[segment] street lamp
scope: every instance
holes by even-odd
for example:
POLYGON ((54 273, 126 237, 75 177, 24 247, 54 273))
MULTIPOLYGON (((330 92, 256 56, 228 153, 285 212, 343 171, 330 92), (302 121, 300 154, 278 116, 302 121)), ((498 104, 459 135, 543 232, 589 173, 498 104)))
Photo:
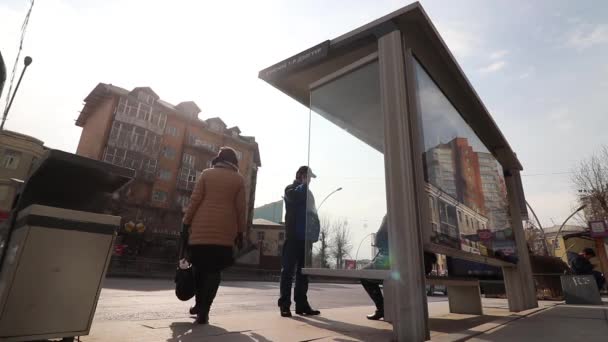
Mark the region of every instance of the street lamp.
POLYGON ((344 188, 340 187, 339 187, 327 195, 321 202, 317 208, 317 212, 319 211, 321 207, 328 198, 337 192, 342 190, 344 188))
MULTIPOLYGON (((24 59, 24 67, 14 91, 13 92, 10 101, 3 114, 2 121, 0 125, 0 131, 4 129, 5 122, 9 111, 12 105, 14 99, 23 77, 26 70, 33 60, 30 56, 26 56, 24 59)), ((12 94, 8 94, 9 97, 12 94)))
POLYGON ((545 234, 544 230, 535 212, 531 206, 526 200, 525 202, 528 208, 529 208, 537 222, 539 228, 542 234, 543 246, 545 250, 546 255, 549 256, 549 251, 545 234))
POLYGON ((358 260, 358 256, 359 250, 362 244, 367 238, 367 237, 372 236, 376 233, 371 233, 367 235, 362 238, 362 240, 361 240, 357 250, 355 260, 358 260))
POLYGON ((569 216, 566 219, 562 224, 557 232, 553 242, 553 253, 555 257, 555 249, 554 247, 557 243, 558 238, 561 231, 569 219, 582 210, 587 206, 587 204, 583 204, 569 216))

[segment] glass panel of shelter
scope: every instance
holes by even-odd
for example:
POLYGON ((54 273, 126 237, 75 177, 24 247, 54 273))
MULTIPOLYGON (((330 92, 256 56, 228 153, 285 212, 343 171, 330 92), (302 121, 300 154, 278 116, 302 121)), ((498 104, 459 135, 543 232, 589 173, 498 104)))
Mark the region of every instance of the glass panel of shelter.
POLYGON ((421 122, 424 143, 422 155, 426 185, 426 193, 430 209, 430 221, 425 228, 431 230, 431 242, 437 244, 475 254, 496 257, 509 261, 516 256, 515 240, 510 219, 508 200, 503 168, 490 151, 434 81, 419 61, 415 60, 414 64, 418 110, 421 122))
POLYGON ((388 269, 388 233, 385 226, 380 229, 387 210, 384 159, 384 121, 380 105, 380 92, 378 60, 372 60, 312 89, 310 95, 309 167, 317 177, 312 179, 307 204, 307 240, 306 267, 314 269, 333 269, 346 270, 379 268, 388 269))

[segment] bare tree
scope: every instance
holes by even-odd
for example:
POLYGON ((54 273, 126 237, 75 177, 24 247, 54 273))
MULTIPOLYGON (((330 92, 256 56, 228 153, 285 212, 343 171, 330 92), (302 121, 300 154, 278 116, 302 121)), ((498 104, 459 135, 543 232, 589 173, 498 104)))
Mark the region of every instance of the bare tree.
POLYGON ((350 253, 352 249, 351 238, 351 233, 346 220, 336 220, 332 222, 331 229, 331 253, 336 262, 336 268, 338 269, 342 268, 344 258, 350 253))
POLYGON ((320 228, 319 239, 317 243, 317 247, 315 257, 315 266, 322 268, 329 268, 329 261, 331 245, 330 236, 330 231, 331 221, 328 216, 322 216, 320 222, 320 228))
POLYGON ((590 217, 586 217, 587 220, 592 219, 603 219, 608 218, 608 146, 603 146, 600 151, 594 154, 589 158, 580 162, 574 173, 572 180, 577 189, 580 199, 581 204, 586 204, 587 206, 585 213, 590 217))

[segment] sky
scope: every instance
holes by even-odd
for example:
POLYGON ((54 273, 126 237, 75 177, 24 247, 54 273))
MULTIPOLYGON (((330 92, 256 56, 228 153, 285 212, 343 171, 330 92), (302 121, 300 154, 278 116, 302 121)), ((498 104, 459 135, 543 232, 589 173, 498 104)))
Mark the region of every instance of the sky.
MULTIPOLYGON (((382 0, 287 1, 269 0, 248 1, 36 0, 21 57, 31 55, 33 60, 15 100, 6 127, 42 139, 47 146, 72 152, 76 150, 81 130, 74 122, 86 96, 99 81, 130 89, 137 86, 149 86, 164 100, 172 103, 193 100, 202 108, 201 119, 219 116, 229 125, 238 125, 245 135, 255 136, 260 146, 262 166, 259 172, 256 205, 280 200, 284 186, 290 183, 298 166, 307 163, 309 110, 256 77, 260 70, 321 42, 338 36, 406 5, 412 1, 382 0)), ((561 223, 575 207, 576 191, 570 183, 571 172, 578 162, 607 142, 605 131, 608 123, 608 1, 440 1, 428 0, 421 3, 524 166, 523 179, 526 196, 545 226, 561 223)), ((324 211, 333 217, 349 216, 350 223, 357 228, 356 246, 365 234, 376 229, 381 215, 377 205, 373 215, 365 214, 366 203, 360 182, 374 182, 382 186, 382 171, 375 166, 383 159, 356 141, 311 152, 329 158, 337 153, 353 154, 350 165, 368 165, 365 172, 352 173, 352 167, 345 169, 344 179, 336 177, 315 191, 319 203, 332 188, 344 187, 324 204, 324 211)), ((5 0, 0 3, 0 48, 10 72, 17 50, 21 25, 29 4, 28 0, 5 0)), ((339 130, 328 128, 339 141, 339 130)), ((4 107, 6 88, 0 103, 4 107)))

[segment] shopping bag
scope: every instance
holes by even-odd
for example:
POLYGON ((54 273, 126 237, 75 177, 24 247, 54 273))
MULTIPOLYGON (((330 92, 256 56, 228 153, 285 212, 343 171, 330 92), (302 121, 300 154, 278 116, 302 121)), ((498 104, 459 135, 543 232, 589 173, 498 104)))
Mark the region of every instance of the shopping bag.
POLYGON ((175 281, 175 292, 178 299, 182 301, 187 301, 194 297, 195 293, 195 279, 193 267, 186 257, 186 252, 188 244, 189 226, 183 225, 181 234, 180 235, 179 259, 174 281, 175 281))
POLYGON ((175 293, 178 299, 182 301, 187 301, 194 297, 195 293, 195 281, 194 272, 191 264, 185 259, 181 259, 177 268, 175 278, 175 293))

